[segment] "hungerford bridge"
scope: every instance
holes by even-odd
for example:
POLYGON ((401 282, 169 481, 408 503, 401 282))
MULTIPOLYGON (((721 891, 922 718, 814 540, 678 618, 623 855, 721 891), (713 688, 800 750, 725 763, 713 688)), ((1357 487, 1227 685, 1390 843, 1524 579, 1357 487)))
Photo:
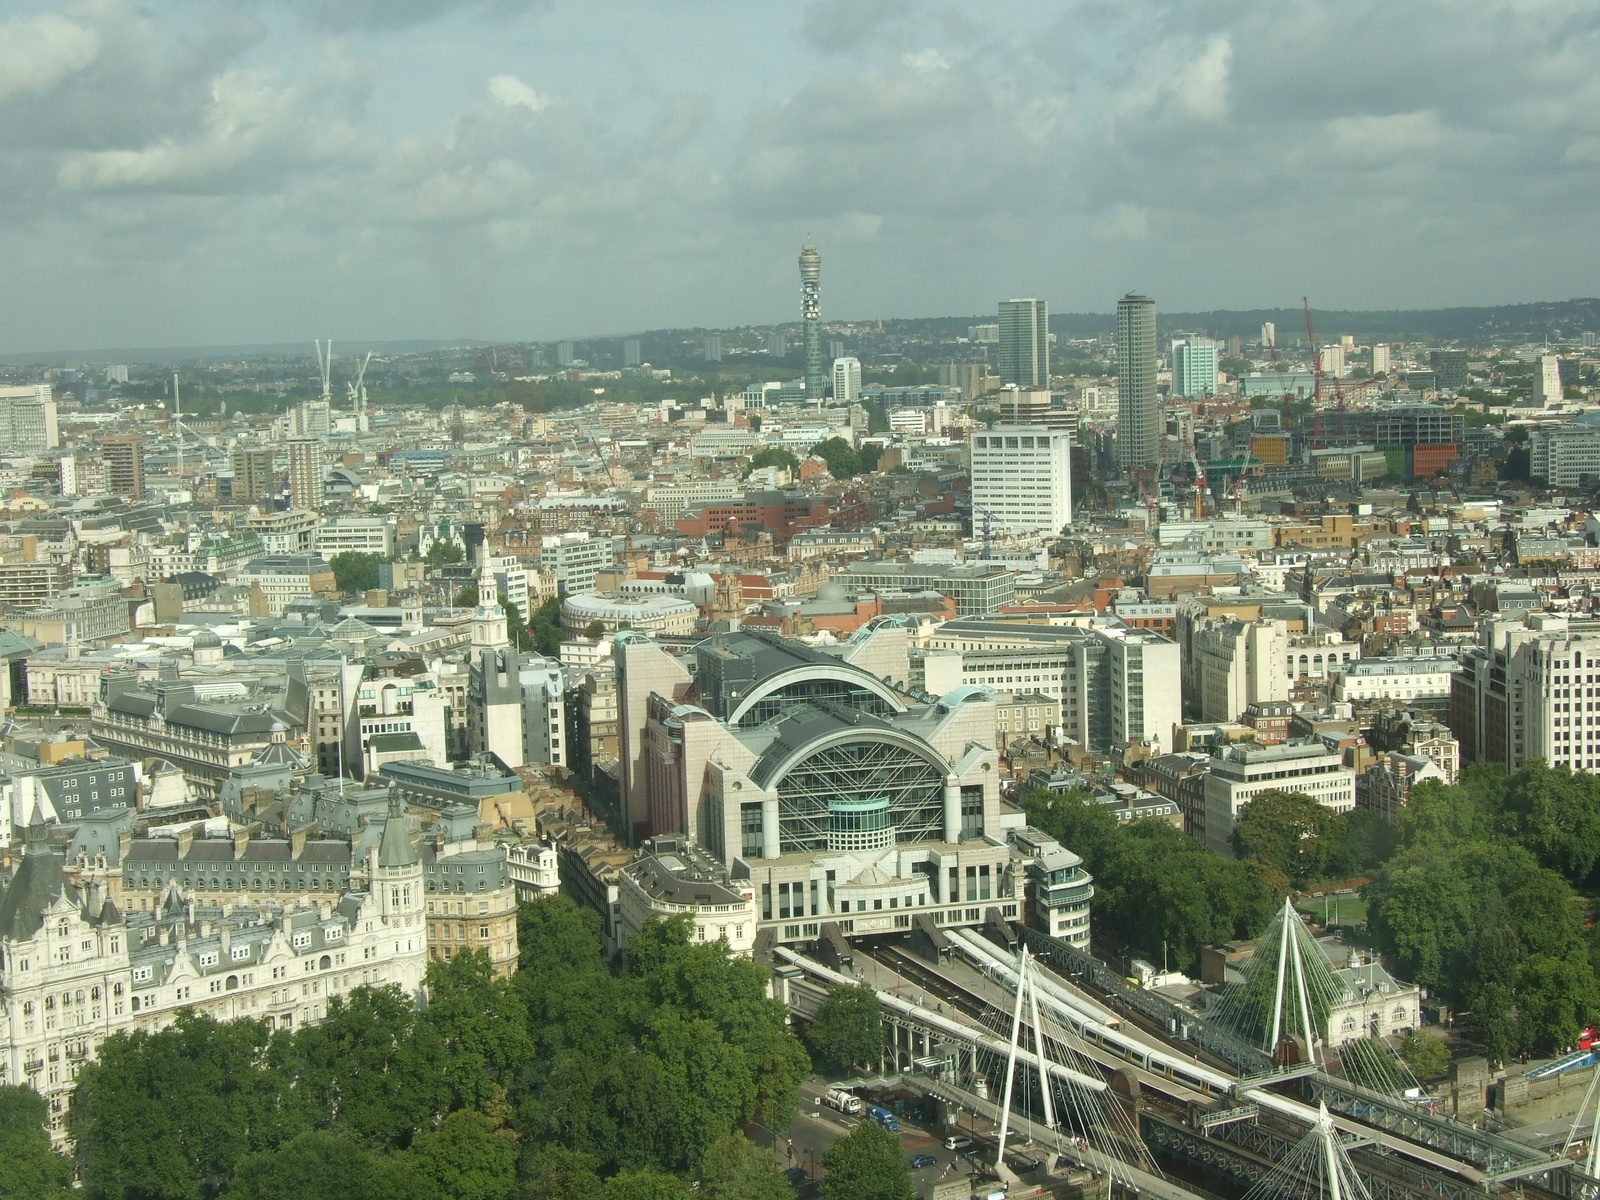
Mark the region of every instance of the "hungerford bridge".
POLYGON ((1373 1037, 1330 1052, 1322 1025, 1345 986, 1288 903, 1258 942, 1241 982, 1224 988, 1221 1001, 1203 1016, 1127 981, 1082 951, 1047 935, 1001 922, 996 909, 984 930, 942 929, 920 918, 910 939, 917 958, 893 948, 848 944, 836 926, 826 926, 811 955, 781 946, 771 948, 780 993, 795 1014, 809 1018, 832 987, 867 981, 876 987, 888 1032, 884 1057, 922 1074, 917 1086, 960 1111, 987 1118, 998 1130, 995 1171, 1007 1177, 1006 1153, 1024 1140, 1093 1172, 1123 1194, 1192 1200, 1220 1191, 1249 1200, 1465 1200, 1506 1192, 1522 1199, 1600 1200, 1600 1089, 1594 1085, 1560 1154, 1516 1141, 1440 1114, 1388 1045, 1373 1037), (1206 1192, 1189 1188, 1190 1178, 1206 1178, 1206 1192))

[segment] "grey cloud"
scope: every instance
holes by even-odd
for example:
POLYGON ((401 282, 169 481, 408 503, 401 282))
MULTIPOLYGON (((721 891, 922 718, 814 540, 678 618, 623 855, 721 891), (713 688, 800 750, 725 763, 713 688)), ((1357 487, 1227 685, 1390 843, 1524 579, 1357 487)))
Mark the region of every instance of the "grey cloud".
POLYGON ((510 17, 542 10, 549 6, 549 0, 295 0, 296 6, 310 24, 319 28, 341 32, 361 30, 398 31, 421 25, 452 15, 463 14, 492 19, 510 17))
POLYGON ((803 36, 815 46, 826 51, 837 51, 855 47, 880 30, 885 25, 909 12, 912 0, 811 0, 806 9, 802 25, 803 36))

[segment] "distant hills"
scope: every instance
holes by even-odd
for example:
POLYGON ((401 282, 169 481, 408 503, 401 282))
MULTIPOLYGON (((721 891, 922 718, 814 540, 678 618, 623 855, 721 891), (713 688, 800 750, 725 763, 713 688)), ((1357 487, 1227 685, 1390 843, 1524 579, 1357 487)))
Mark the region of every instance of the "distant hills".
MULTIPOLYGON (((1578 341, 1585 330, 1600 333, 1600 297, 1504 305, 1412 310, 1312 310, 1319 343, 1348 333, 1361 343, 1375 340, 1438 343, 1578 341)), ((117 363, 182 363, 205 359, 298 359, 311 357, 310 342, 77 350, 0 355, 0 364, 117 363)), ((1303 344, 1306 334, 1304 312, 1301 308, 1160 312, 1158 296, 1158 325, 1161 336, 1179 332, 1202 333, 1222 340, 1235 335, 1247 343, 1257 341, 1263 322, 1274 322, 1280 347, 1303 344)), ((832 324, 878 325, 892 339, 948 341, 967 336, 970 326, 995 322, 994 312, 970 316, 839 321, 832 324)), ((358 342, 362 353, 371 348, 381 354, 422 354, 453 350, 462 351, 509 343, 457 338, 358 342)), ((1115 313, 1052 313, 1050 329, 1062 338, 1088 338, 1115 331, 1115 313)), ((570 340, 582 344, 618 341, 622 336, 677 340, 716 330, 675 328, 570 340)), ((508 344, 553 345, 554 340, 508 344)))

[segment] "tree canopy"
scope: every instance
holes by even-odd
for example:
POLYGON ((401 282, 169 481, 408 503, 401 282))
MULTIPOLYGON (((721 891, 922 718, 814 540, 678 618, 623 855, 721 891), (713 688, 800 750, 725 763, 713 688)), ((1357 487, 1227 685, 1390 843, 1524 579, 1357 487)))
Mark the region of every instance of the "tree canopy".
POLYGON ((343 592, 354 595, 360 595, 379 586, 378 567, 387 560, 378 555, 356 551, 345 551, 334 555, 328 562, 334 574, 337 587, 343 592))
POLYGON ((817 443, 811 447, 810 453, 826 462, 831 477, 838 479, 849 479, 861 473, 863 469, 860 455, 852 444, 843 438, 835 436, 817 443))
POLYGON ((1156 950, 1165 945, 1176 965, 1194 971, 1203 947, 1258 934, 1273 914, 1275 895, 1245 862, 1223 858, 1163 820, 1147 819, 1123 823, 1086 793, 1033 789, 1021 798, 1030 823, 1050 834, 1082 858, 1086 869, 1096 878, 1095 921, 1097 929, 1132 947, 1156 950))
POLYGON ((780 446, 767 446, 756 452, 751 458, 747 465, 744 473, 746 478, 756 470, 771 466, 776 466, 793 474, 799 470, 799 460, 792 452, 780 446))
POLYGON ((0 1085, 0 1200, 67 1200, 72 1171, 69 1162, 53 1150, 47 1126, 48 1112, 45 1100, 30 1087, 19 1085, 0 1085))
POLYGON ((876 1065, 884 1056, 884 1031, 881 1008, 875 988, 865 982, 852 985, 839 985, 830 990, 807 1029, 807 1040, 821 1057, 841 1067, 866 1067, 876 1065))
MULTIPOLYGON (((626 971, 617 975, 603 962, 597 915, 561 896, 524 906, 519 914, 520 972, 500 979, 482 953, 429 963, 425 1010, 394 988, 361 988, 329 999, 326 1020, 290 1032, 247 1019, 223 1023, 187 1012, 162 1031, 112 1035, 80 1075, 69 1118, 86 1195, 107 1200, 506 1200, 527 1195, 584 1200, 686 1200, 690 1177, 700 1180, 700 1196, 779 1196, 787 1185, 770 1158, 736 1133, 745 1121, 785 1126, 797 1112, 797 1084, 811 1066, 760 966, 729 955, 726 943, 697 942, 688 918, 652 923, 630 940, 626 971)), ((0 1196, 52 1197, 71 1174, 49 1147, 41 1101, 27 1089, 0 1089, 0 1196)))
POLYGON ((1365 886, 1369 928, 1403 975, 1444 994, 1472 1015, 1474 1030, 1493 1056, 1502 1059, 1520 1050, 1544 1052, 1575 1042, 1582 1029, 1600 1016, 1600 1003, 1582 911, 1572 885, 1594 883, 1595 851, 1588 843, 1600 829, 1600 781, 1536 762, 1508 777, 1492 767, 1468 767, 1453 787, 1429 781, 1416 786, 1396 822, 1400 849, 1365 886))
POLYGON ((899 1137, 874 1121, 864 1121, 844 1136, 836 1138, 820 1160, 826 1174, 821 1186, 824 1200, 912 1200, 915 1194, 909 1165, 902 1153, 899 1137))

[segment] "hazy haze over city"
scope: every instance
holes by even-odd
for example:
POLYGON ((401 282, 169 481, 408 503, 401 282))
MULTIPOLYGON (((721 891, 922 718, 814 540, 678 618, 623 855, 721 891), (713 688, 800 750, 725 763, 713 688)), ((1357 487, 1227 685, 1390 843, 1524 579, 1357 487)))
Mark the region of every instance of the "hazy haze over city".
POLYGON ((919 3, 914 0, 819 0, 810 4, 323 0, 276 3, 93 1, 70 5, 7 4, 0 28, 0 233, 12 277, 0 311, 0 351, 335 338, 549 338, 660 327, 792 320, 797 305, 794 250, 808 234, 823 248, 825 317, 917 316, 987 311, 999 295, 1047 295, 1054 311, 1105 311, 1130 288, 1157 295, 1164 310, 1292 305, 1306 292, 1322 307, 1379 308, 1508 302, 1592 294, 1600 149, 1599 6, 1575 1, 1446 3, 919 3))

